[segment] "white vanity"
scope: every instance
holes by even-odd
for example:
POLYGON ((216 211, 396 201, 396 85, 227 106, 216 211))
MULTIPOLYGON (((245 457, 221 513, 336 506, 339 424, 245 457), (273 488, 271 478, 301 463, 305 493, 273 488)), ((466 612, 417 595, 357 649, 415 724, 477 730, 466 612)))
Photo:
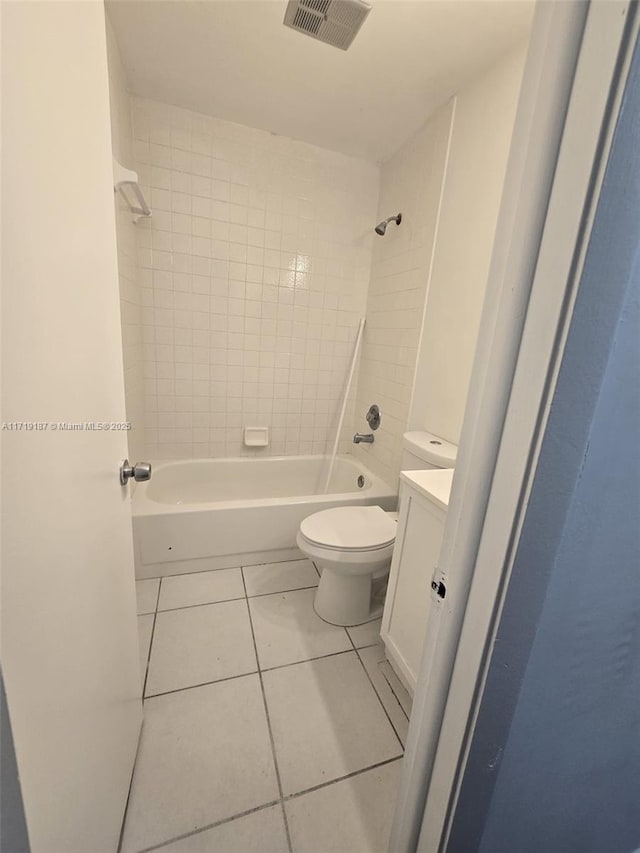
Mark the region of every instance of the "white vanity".
POLYGON ((401 472, 400 507, 397 532, 384 609, 381 631, 387 657, 396 673, 413 696, 415 690, 432 602, 431 584, 436 568, 443 535, 446 514, 454 471, 450 468, 401 472))

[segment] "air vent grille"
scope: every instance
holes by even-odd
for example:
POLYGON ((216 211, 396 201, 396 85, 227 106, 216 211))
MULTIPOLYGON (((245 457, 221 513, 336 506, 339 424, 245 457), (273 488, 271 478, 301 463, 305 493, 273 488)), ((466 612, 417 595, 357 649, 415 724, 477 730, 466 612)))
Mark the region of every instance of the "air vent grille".
POLYGON ((372 7, 364 0, 289 0, 284 20, 285 25, 345 51, 349 47, 370 11, 372 7))
POLYGON ((325 15, 328 9, 331 4, 332 0, 301 0, 300 5, 314 11, 323 16, 325 15))
POLYGON ((323 21, 323 17, 318 15, 313 14, 299 6, 295 12, 294 21, 293 19, 292 27, 310 34, 317 35, 319 29, 323 21))

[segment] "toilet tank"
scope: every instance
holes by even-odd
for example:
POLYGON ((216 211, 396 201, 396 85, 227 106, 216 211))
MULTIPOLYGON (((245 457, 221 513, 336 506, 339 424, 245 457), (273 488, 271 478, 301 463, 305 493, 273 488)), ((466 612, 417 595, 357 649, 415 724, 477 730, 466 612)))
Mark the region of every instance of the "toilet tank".
POLYGON ((402 470, 422 470, 438 468, 455 468, 457 449, 456 445, 426 431, 410 431, 403 434, 403 441, 402 470))

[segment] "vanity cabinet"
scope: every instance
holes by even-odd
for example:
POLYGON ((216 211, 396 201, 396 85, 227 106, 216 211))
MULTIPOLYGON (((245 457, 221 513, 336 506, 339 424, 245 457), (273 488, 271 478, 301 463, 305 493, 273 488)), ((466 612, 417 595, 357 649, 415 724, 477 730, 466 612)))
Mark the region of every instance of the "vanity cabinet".
POLYGON ((431 584, 437 564, 443 535, 453 469, 401 472, 400 507, 398 527, 382 621, 381 634, 387 657, 396 673, 413 696, 415 690, 432 602, 431 584))

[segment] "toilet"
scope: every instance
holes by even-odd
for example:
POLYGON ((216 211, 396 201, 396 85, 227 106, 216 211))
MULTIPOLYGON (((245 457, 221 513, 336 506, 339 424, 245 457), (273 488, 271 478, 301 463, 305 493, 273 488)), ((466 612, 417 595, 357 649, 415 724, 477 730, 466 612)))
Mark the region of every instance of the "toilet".
MULTIPOLYGON (((321 571, 321 577, 314 603, 316 613, 327 623, 342 626, 355 626, 375 619, 382 614, 382 603, 372 603, 372 583, 374 579, 383 578, 388 574, 395 541, 397 513, 385 512, 380 506, 337 506, 312 514, 302 521, 296 538, 297 546, 303 554, 313 560, 321 571)), ((454 466, 457 447, 427 432, 409 432, 404 435, 402 469, 448 468, 454 466)))
POLYGON ((323 620, 335 625, 350 626, 361 624, 381 615, 382 606, 371 609, 371 587, 374 576, 383 577, 388 573, 396 534, 396 513, 389 513, 374 505, 337 507, 315 513, 302 520, 297 536, 297 545, 302 552, 316 563, 322 574, 314 602, 315 611, 323 620))

